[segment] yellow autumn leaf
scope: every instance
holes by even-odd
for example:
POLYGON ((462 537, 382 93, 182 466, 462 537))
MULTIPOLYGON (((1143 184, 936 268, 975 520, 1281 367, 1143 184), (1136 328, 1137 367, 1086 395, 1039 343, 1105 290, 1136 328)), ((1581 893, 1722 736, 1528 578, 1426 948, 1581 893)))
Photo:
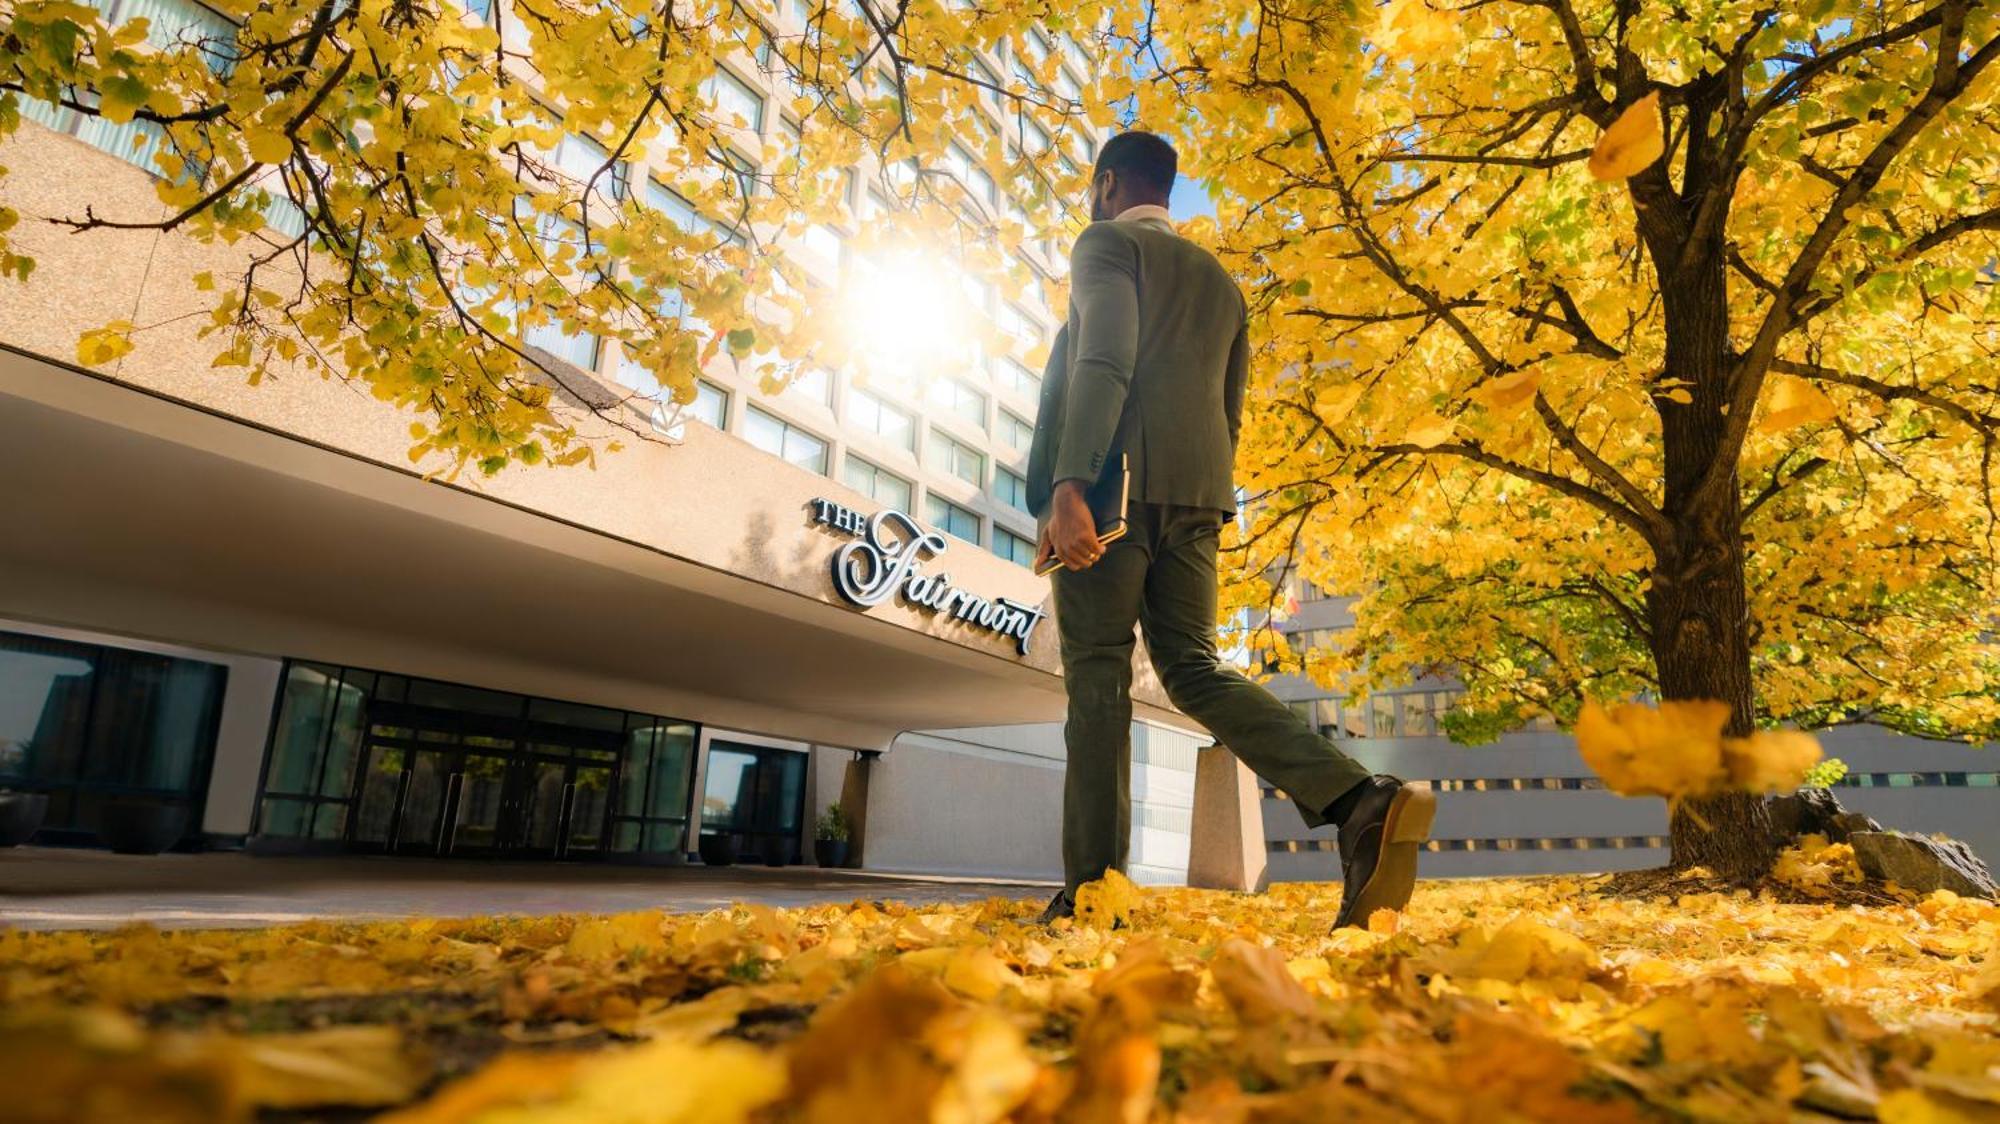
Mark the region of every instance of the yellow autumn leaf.
POLYGON ((1451 11, 1430 5, 1426 0, 1391 0, 1381 8, 1375 38, 1376 43, 1392 55, 1403 57, 1423 57, 1455 45, 1460 41, 1460 33, 1454 24, 1451 11))
POLYGON ((1507 412, 1519 409, 1532 401, 1539 387, 1541 375, 1539 369, 1529 368, 1480 383, 1469 392, 1469 396, 1493 412, 1507 412))
POLYGON ((371 1107, 399 1105, 416 1095, 432 1077, 429 1052, 416 1043, 406 1042, 400 1029, 388 1026, 344 1026, 292 1033, 248 1036, 238 1041, 236 1050, 243 1066, 243 1094, 253 1104, 276 1109, 334 1105, 371 1107))
POLYGON ((293 152, 293 140, 279 128, 261 128, 245 132, 245 140, 251 159, 263 164, 281 164, 289 160, 293 152))
POLYGON ((82 332, 77 345, 77 362, 87 366, 100 366, 111 363, 131 352, 135 346, 131 337, 134 327, 131 321, 117 320, 101 328, 82 332))
POLYGON ((1456 426, 1452 420, 1432 411, 1414 420, 1406 430, 1402 442, 1426 449, 1434 448, 1450 441, 1454 434, 1456 426))
POLYGON ((2000 1108, 1993 1104, 1956 1096, 1946 1092, 1915 1088, 1894 1091, 1881 1097, 1876 1107, 1879 1124, 1996 1124, 2000 1119, 2000 1108))
POLYGON ((1793 730, 1758 731, 1745 738, 1727 738, 1722 742, 1723 760, 1730 788, 1751 792, 1787 792, 1798 788, 1811 770, 1823 758, 1819 741, 1809 734, 1793 730))
POLYGON ((1673 797, 1712 790, 1723 775, 1721 733, 1729 717, 1729 705, 1716 701, 1664 702, 1658 708, 1627 702, 1608 711, 1593 701, 1585 701, 1574 729, 1579 754, 1610 789, 1624 795, 1673 797))
POLYGON ((1595 146, 1587 163, 1588 172, 1599 181, 1623 180, 1635 175, 1657 161, 1664 154, 1664 140, 1659 109, 1659 95, 1656 91, 1641 98, 1626 109, 1604 132, 1595 146))
POLYGON ((1287 967, 1286 958, 1274 949, 1233 937, 1219 948, 1209 967, 1218 990, 1241 1019, 1248 1023, 1266 1023, 1311 1017, 1314 1010, 1313 1001, 1287 967))
POLYGON ((1108 871, 1099 879, 1079 887, 1075 895, 1075 919, 1079 924, 1108 929, 1128 922, 1132 911, 1139 903, 1143 892, 1122 873, 1114 869, 1108 871))
POLYGON ((1826 394, 1810 381, 1782 374, 1773 374, 1770 378, 1769 394, 1763 414, 1756 427, 1763 433, 1777 433, 1802 426, 1831 420, 1838 413, 1835 404, 1826 394))
POLYGON ((1446 958, 1447 970, 1455 976, 1517 984, 1531 978, 1579 981, 1598 967, 1598 955, 1587 943, 1572 935, 1526 917, 1515 918, 1490 935, 1474 930, 1453 954, 1446 958))

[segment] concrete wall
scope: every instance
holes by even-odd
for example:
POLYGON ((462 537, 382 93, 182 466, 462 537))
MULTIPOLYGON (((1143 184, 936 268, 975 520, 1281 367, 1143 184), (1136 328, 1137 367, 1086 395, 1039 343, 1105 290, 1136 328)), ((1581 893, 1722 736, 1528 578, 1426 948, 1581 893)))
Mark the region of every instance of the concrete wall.
MULTIPOLYGON (((1433 841, 1439 849, 1422 857, 1423 874, 1434 877, 1615 871, 1656 866, 1665 862, 1666 809, 1661 799, 1627 799, 1601 789, 1566 734, 1522 732, 1479 747, 1456 746, 1441 738, 1352 739, 1342 747, 1376 771, 1442 782, 1433 841)), ((1884 780, 1884 786, 1844 784, 1835 790, 1845 806, 1873 815, 1887 827, 1918 833, 1943 833, 1966 841, 1990 863, 2000 860, 2000 757, 1981 747, 1912 738, 1860 726, 1820 734, 1826 753, 1849 764, 1852 779, 1884 780)), ((1331 827, 1310 832, 1289 800, 1267 787, 1264 808, 1272 881, 1338 880, 1339 862, 1331 827)))
MULTIPOLYGON (((867 851, 869 869, 1058 880, 1062 877, 1061 834, 1065 755, 1060 724, 1040 724, 906 733, 871 766, 867 851)), ((1136 721, 1133 727, 1131 877, 1146 884, 1178 884, 1185 881, 1192 807, 1195 750, 1209 739, 1183 730, 1136 721)))

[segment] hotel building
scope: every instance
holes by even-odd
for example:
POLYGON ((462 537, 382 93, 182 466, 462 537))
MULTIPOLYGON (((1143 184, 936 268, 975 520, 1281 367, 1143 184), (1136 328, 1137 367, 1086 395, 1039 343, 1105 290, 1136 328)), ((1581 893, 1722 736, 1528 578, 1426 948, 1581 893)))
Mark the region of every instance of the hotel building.
MULTIPOLYGON (((1035 539, 1022 476, 1039 390, 1039 367, 993 355, 934 375, 920 394, 894 395, 815 369, 772 396, 726 360, 708 366, 693 404, 676 410, 613 343, 545 328, 523 336, 543 360, 593 378, 658 435, 574 469, 514 468, 487 480, 426 480, 405 457, 409 420, 338 381, 283 376, 253 388, 211 367, 192 320, 208 303, 190 280, 205 269, 227 277, 233 251, 150 230, 67 235, 33 218, 79 210, 78 183, 99 214, 159 215, 145 130, 24 101, 25 122, 0 153, 0 200, 29 217, 15 233, 39 270, 0 296, 0 786, 49 794, 41 841, 91 843, 107 807, 137 798, 186 808, 183 847, 685 862, 706 838, 728 838, 743 861, 810 862, 814 818, 837 799, 859 823, 866 868, 988 875, 1058 875, 1063 699, 1046 581, 1027 570, 1035 539), (867 540, 861 518, 886 510, 913 516, 894 535, 938 534, 925 598, 909 587, 860 605, 835 581, 839 552, 867 540), (148 326, 134 352, 94 370, 73 365, 78 333, 120 318, 148 326)), ((1197 732, 1142 678, 1135 722, 1135 876, 1170 882, 1184 876, 1197 732)), ((721 63, 705 94, 773 152, 795 133, 765 39, 721 63)), ((229 31, 221 17, 189 0, 96 0, 113 20, 147 15, 155 43, 229 31)), ((1061 314, 967 284, 984 313, 1039 360, 1061 314)), ((841 228, 817 227, 787 250, 815 282, 836 287, 853 267, 841 228)), ((1061 142, 1086 166, 1098 136, 1057 137, 998 111, 991 123, 1031 153, 1061 142)), ((687 226, 716 225, 638 167, 620 185, 687 226)), ((1030 35, 1027 50, 1060 55, 1058 94, 1074 94, 1089 60, 1066 36, 1030 35)), ((607 159, 591 141, 572 137, 550 160, 582 177, 607 159)), ((1007 192, 956 151, 954 170, 1001 210, 1020 211, 1007 192)), ((770 35, 798 35, 813 7, 798 1, 771 15, 770 35)), ((1028 266, 1054 278, 1065 247, 1032 247, 1028 266)), ((998 55, 981 64, 1014 82, 1034 81, 1028 69, 998 55)), ((269 223, 296 231, 299 216, 278 205, 269 223)))

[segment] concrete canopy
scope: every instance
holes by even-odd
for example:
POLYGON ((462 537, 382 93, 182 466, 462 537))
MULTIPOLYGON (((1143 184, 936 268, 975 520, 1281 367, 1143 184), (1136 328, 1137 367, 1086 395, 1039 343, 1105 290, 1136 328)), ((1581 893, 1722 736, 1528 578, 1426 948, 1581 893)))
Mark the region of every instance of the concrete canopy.
MULTIPOLYGON (((685 446, 642 448, 616 470, 523 470, 511 481, 442 484, 339 445, 9 349, 0 353, 0 614, 244 653, 317 659, 638 710, 823 744, 880 750, 902 731, 1059 720, 1064 706, 1051 622, 1043 622, 1027 657, 993 635, 891 604, 861 613, 833 600, 826 560, 836 541, 807 525, 806 506, 816 493, 871 509, 857 494, 695 425, 685 446), (592 513, 636 498, 638 531, 592 513)), ((1043 604, 1046 586, 1020 568, 964 546, 952 557, 954 580, 983 593, 1043 604)), ((1183 726, 1143 668, 1137 710, 1144 717, 1183 726)), ((230 392, 252 402, 264 390, 236 387, 230 392)))

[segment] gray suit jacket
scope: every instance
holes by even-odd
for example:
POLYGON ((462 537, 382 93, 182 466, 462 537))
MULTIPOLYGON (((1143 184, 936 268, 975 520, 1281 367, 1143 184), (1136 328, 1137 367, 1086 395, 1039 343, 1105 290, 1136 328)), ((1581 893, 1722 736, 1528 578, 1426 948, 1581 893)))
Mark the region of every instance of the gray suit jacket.
POLYGON ((1080 235, 1073 250, 1069 313, 1047 361, 1028 469, 1028 500, 1035 515, 1044 514, 1056 482, 1074 478, 1091 482, 1094 501, 1117 491, 1121 458, 1130 464, 1132 501, 1234 510, 1233 463, 1248 364, 1246 303, 1236 285, 1212 254, 1175 233, 1169 223, 1151 218, 1094 222, 1080 235))

